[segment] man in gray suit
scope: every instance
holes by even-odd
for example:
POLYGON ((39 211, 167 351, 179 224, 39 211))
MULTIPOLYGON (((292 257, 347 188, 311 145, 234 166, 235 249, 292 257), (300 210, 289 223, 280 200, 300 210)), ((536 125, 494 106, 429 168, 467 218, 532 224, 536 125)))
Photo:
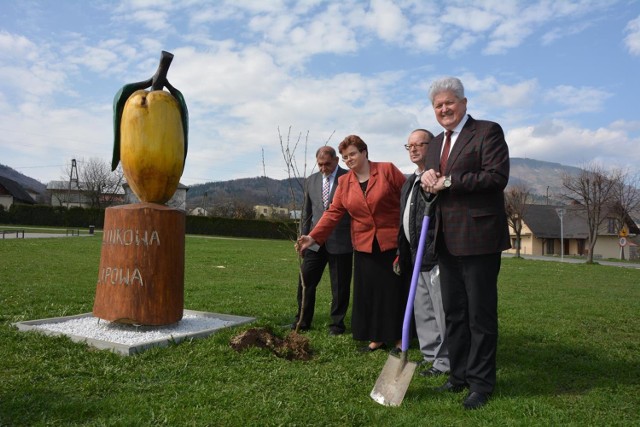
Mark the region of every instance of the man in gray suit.
MULTIPOLYGON (((441 375, 449 372, 449 361, 445 335, 445 317, 441 294, 440 277, 437 257, 434 248, 435 221, 430 221, 414 301, 414 314, 416 329, 425 368, 419 375, 430 377, 441 375)), ((420 181, 421 174, 425 171, 425 161, 429 144, 434 136, 429 130, 417 129, 411 133, 405 146, 409 153, 410 160, 417 166, 415 173, 410 175, 402 188, 400 204, 401 208, 401 220, 398 239, 400 269, 403 280, 411 281, 426 206, 421 194, 420 181)))
MULTIPOLYGON (((306 330, 310 329, 314 315, 316 290, 328 262, 332 292, 329 334, 339 335, 345 332, 344 319, 349 305, 353 254, 350 232, 350 217, 346 214, 323 246, 313 245, 305 251, 301 269, 305 284, 304 305, 302 282, 299 278, 297 297, 298 301, 298 311, 295 322, 291 325, 291 329, 306 330)), ((332 147, 324 146, 316 151, 316 159, 319 171, 309 176, 305 183, 305 192, 301 220, 301 235, 308 235, 330 204, 338 184, 338 177, 348 172, 338 166, 339 159, 332 147)))

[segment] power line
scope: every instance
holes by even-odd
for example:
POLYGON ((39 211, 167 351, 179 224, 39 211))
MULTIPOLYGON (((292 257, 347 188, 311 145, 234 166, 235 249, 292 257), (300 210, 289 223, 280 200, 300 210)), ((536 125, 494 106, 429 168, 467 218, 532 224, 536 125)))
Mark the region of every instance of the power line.
POLYGON ((11 168, 18 169, 27 169, 40 168, 59 167, 63 167, 67 165, 61 164, 59 165, 48 165, 30 166, 19 166, 13 167, 11 168))

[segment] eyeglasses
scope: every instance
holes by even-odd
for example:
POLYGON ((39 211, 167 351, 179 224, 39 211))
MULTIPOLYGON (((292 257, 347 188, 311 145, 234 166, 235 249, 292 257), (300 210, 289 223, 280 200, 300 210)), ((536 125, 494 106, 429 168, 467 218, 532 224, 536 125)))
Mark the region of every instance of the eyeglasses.
POLYGON ((406 150, 410 150, 414 148, 419 148, 422 146, 428 145, 428 142, 420 142, 422 143, 412 144, 405 144, 404 146, 406 150))

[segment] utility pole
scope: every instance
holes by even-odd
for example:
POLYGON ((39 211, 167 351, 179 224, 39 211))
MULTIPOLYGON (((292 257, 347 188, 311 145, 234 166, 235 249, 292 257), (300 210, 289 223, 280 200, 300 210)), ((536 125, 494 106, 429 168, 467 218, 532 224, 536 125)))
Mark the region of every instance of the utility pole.
POLYGON ((564 236, 563 229, 563 218, 566 212, 566 209, 562 208, 556 208, 556 211, 560 219, 560 232, 561 248, 560 246, 561 261, 563 261, 564 248, 563 239, 563 234, 564 236))
POLYGON ((206 190, 203 195, 202 202, 201 201, 202 207, 202 208, 204 211, 206 216, 208 216, 207 205, 208 193, 206 190))
POLYGON ((80 204, 79 201, 79 186, 78 173, 77 168, 76 159, 72 159, 71 167, 68 186, 67 205, 67 209, 69 208, 69 204, 71 195, 71 188, 72 182, 76 182, 76 188, 78 191, 78 204, 80 204))
POLYGON ((546 204, 549 205, 549 186, 547 186, 546 193, 546 204))

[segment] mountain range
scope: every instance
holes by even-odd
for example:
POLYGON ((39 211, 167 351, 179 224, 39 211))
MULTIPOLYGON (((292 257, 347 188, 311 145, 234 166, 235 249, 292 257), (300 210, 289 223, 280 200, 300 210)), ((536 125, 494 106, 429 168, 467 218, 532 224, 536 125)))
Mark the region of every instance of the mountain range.
MULTIPOLYGON (((189 207, 202 206, 209 206, 220 203, 226 203, 230 200, 237 200, 249 205, 264 204, 291 207, 292 198, 291 194, 295 194, 296 205, 300 207, 303 193, 302 186, 302 180, 290 179, 279 180, 263 177, 253 177, 233 180, 192 185, 187 194, 187 203, 189 207)), ((524 184, 531 190, 532 199, 534 203, 559 202, 563 188, 562 179, 565 174, 578 174, 580 168, 555 163, 523 158, 511 158, 511 171, 509 185, 524 184)))
MULTIPOLYGON (((187 205, 189 209, 198 206, 210 206, 222 204, 241 203, 250 206, 261 204, 268 205, 292 207, 301 205, 303 191, 302 184, 303 180, 294 178, 278 180, 265 177, 254 177, 190 185, 187 195, 187 205)), ((524 184, 530 188, 535 201, 542 203, 548 200, 557 201, 562 190, 562 178, 564 174, 575 174, 579 172, 580 168, 555 163, 523 158, 511 158, 511 171, 509 185, 524 184)), ((46 185, 15 170, 8 166, 0 164, 0 175, 18 182, 22 187, 44 195, 46 189, 46 185)))

